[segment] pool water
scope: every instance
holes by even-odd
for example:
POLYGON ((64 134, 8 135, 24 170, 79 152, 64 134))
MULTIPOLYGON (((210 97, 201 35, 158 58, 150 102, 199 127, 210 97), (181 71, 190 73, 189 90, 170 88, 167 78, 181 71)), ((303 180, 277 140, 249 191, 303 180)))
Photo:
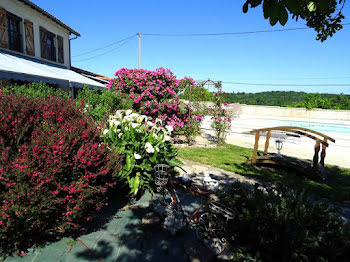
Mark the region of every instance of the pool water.
POLYGON ((349 124, 341 123, 341 122, 336 124, 334 123, 327 123, 307 121, 297 121, 281 120, 279 125, 288 126, 294 126, 306 128, 322 132, 330 132, 341 133, 350 134, 350 126, 349 124))

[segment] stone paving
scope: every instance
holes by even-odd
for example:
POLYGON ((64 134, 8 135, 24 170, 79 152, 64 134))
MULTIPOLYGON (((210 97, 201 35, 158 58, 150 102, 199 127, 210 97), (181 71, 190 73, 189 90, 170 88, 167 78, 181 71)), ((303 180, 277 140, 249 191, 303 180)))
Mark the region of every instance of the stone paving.
POLYGON ((138 261, 174 261, 178 262, 187 260, 184 250, 184 243, 192 238, 187 234, 179 234, 171 238, 162 230, 160 225, 146 223, 142 224, 142 218, 147 214, 151 199, 151 194, 147 192, 141 199, 131 204, 130 203, 122 207, 120 201, 116 200, 111 201, 106 209, 99 212, 99 215, 94 223, 101 223, 107 216, 108 222, 96 226, 97 229, 80 236, 76 239, 70 238, 64 238, 54 243, 49 243, 44 247, 30 250, 25 257, 7 257, 4 262, 69 262, 92 261, 104 262, 115 261, 129 262, 138 261))
MULTIPOLYGON (((236 182, 245 183, 243 184, 251 185, 256 183, 260 183, 259 181, 252 178, 250 178, 231 172, 221 169, 195 162, 189 161, 190 160, 180 159, 185 164, 184 167, 188 175, 193 181, 196 185, 203 186, 202 183, 204 176, 204 170, 208 170, 211 177, 219 182, 219 190, 226 189, 230 187, 230 185, 236 182)), ((179 170, 181 175, 183 175, 183 171, 179 170)))
MULTIPOLYGON (((256 183, 260 184, 259 180, 254 179, 250 178, 231 172, 203 164, 181 159, 181 161, 185 163, 184 169, 187 171, 189 177, 198 185, 202 185, 202 181, 204 176, 204 171, 209 170, 211 177, 219 181, 219 189, 223 190, 228 188, 232 183, 237 182, 243 183, 248 185, 252 185, 256 183)), ((350 205, 334 201, 327 199, 323 199, 329 202, 330 205, 339 208, 341 213, 341 217, 350 224, 350 205)), ((184 174, 181 171, 180 174, 184 174)))
MULTIPOLYGON (((74 239, 69 237, 63 238, 56 242, 48 243, 45 247, 29 250, 28 254, 23 258, 17 257, 7 257, 4 262, 65 262, 96 261, 100 262, 119 261, 125 262, 138 261, 165 261, 169 262, 192 261, 211 261, 213 258, 208 255, 209 253, 196 240, 193 232, 189 230, 185 230, 174 236, 170 236, 162 229, 159 219, 152 219, 152 211, 149 207, 151 204, 151 194, 147 192, 140 199, 132 203, 128 203, 119 199, 112 200, 92 221, 90 227, 86 233, 74 239)), ((219 181, 219 189, 225 189, 231 184, 237 181, 250 185, 255 183, 259 183, 259 181, 217 168, 185 160, 182 160, 185 164, 184 168, 187 172, 189 176, 196 184, 201 185, 205 170, 209 171, 211 177, 219 181)), ((201 204, 200 200, 184 196, 185 195, 179 193, 185 212, 191 213, 201 204)), ((342 208, 345 219, 350 220, 350 207, 332 203, 342 208)))

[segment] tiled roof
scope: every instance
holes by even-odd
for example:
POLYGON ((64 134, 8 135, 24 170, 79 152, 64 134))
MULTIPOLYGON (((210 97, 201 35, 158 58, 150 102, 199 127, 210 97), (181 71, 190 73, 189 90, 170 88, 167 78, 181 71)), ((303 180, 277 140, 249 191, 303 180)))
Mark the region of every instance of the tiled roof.
POLYGON ((52 15, 46 11, 35 4, 28 0, 17 0, 24 3, 28 5, 34 9, 41 13, 55 22, 61 26, 66 29, 71 33, 77 36, 81 36, 80 35, 77 31, 74 30, 70 27, 65 24, 57 18, 52 15))

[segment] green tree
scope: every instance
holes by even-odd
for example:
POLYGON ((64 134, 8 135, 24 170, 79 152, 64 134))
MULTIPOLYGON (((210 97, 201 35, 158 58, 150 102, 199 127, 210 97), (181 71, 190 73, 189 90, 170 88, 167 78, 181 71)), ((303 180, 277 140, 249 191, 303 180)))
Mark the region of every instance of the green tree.
POLYGON ((344 18, 342 11, 346 0, 246 0, 243 6, 243 11, 244 13, 248 12, 249 4, 251 9, 261 5, 262 5, 264 17, 269 20, 271 25, 273 26, 279 22, 283 26, 286 24, 290 15, 297 21, 299 18, 305 20, 307 26, 314 29, 317 33, 317 40, 325 41, 329 36, 333 36, 334 33, 342 28, 341 22, 344 18))
POLYGON ((202 87, 196 86, 191 87, 193 88, 186 88, 181 98, 188 100, 191 98, 191 101, 211 101, 212 99, 212 93, 211 93, 206 89, 202 87))

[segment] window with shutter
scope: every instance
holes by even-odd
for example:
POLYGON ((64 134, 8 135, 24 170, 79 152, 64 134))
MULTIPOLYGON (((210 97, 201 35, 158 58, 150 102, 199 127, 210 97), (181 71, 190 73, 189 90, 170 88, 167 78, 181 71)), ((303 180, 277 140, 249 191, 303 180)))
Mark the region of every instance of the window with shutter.
POLYGON ((63 41, 63 37, 59 36, 57 36, 57 40, 58 52, 58 62, 60 63, 64 63, 64 52, 63 41))
POLYGON ((7 22, 7 12, 5 9, 1 8, 0 9, 0 47, 4 48, 8 48, 8 39, 7 22))
POLYGON ((55 43, 56 35, 46 30, 45 28, 41 27, 40 28, 40 32, 41 52, 41 57, 56 62, 56 48, 55 43))
POLYGON ((11 13, 7 12, 7 20, 8 40, 8 48, 11 50, 19 52, 23 52, 23 44, 22 39, 21 28, 22 18, 19 17, 11 13))
POLYGON ((47 59, 47 30, 45 28, 41 27, 40 28, 40 36, 41 52, 41 57, 45 59, 47 59))
POLYGON ((33 23, 27 20, 24 21, 25 29, 25 38, 26 48, 26 52, 28 55, 35 56, 35 52, 34 37, 33 27, 33 23))
POLYGON ((47 53, 46 58, 52 61, 56 61, 56 48, 55 43, 56 35, 48 31, 46 31, 46 46, 47 50, 46 51, 47 53))

